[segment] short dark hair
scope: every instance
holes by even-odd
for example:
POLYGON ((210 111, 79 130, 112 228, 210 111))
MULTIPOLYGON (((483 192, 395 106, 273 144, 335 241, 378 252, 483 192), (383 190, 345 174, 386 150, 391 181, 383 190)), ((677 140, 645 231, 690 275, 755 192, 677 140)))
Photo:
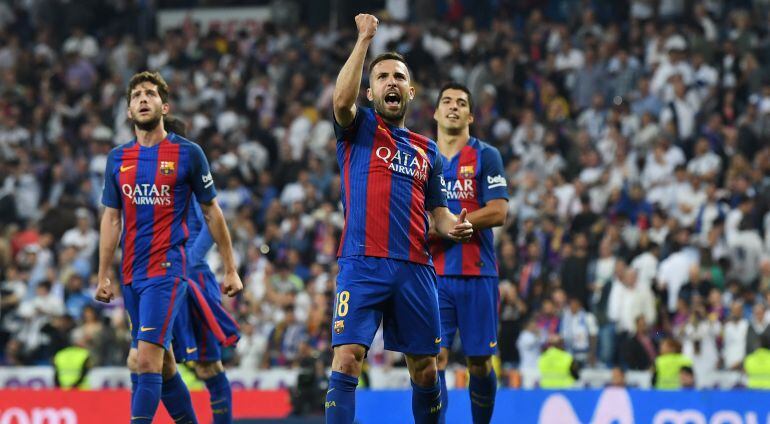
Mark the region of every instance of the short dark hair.
POLYGON ((371 62, 368 68, 368 73, 370 74, 375 66, 379 63, 386 60, 395 60, 400 62, 404 64, 407 69, 409 76, 411 76, 411 71, 408 66, 404 57, 400 54, 396 52, 390 51, 391 52, 386 52, 379 55, 374 58, 371 62))
POLYGON ((453 89, 462 91, 466 93, 468 98, 469 109, 473 112, 473 102, 472 95, 468 87, 460 83, 455 81, 451 81, 444 84, 440 89, 435 103, 435 107, 439 107, 438 106, 443 95, 446 90, 453 89))
POLYGON ((174 116, 168 115, 163 118, 164 127, 167 131, 172 132, 183 137, 186 137, 186 131, 187 125, 184 121, 174 116))
POLYGON ((126 93, 126 97, 127 103, 130 103, 131 97, 131 93, 136 86, 144 82, 149 82, 157 86, 158 93, 163 103, 168 103, 169 93, 169 86, 161 75, 157 72, 144 71, 134 74, 130 79, 126 93))

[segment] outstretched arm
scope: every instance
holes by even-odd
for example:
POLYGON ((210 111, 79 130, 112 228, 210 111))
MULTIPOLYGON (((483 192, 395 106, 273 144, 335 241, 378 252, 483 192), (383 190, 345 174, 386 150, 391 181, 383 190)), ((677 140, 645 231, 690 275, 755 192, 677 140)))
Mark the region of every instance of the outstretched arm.
POLYGON ((362 77, 362 72, 368 48, 376 32, 378 24, 377 18, 368 14, 359 14, 354 18, 358 29, 358 38, 351 54, 338 74, 333 95, 333 108, 335 119, 340 126, 347 127, 353 122, 356 112, 356 100, 358 96, 362 77))

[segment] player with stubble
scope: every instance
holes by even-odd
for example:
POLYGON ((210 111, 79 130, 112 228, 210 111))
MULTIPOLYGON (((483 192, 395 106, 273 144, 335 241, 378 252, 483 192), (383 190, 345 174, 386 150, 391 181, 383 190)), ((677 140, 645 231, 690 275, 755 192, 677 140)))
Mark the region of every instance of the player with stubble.
POLYGON ((372 15, 360 14, 355 17, 358 35, 355 47, 338 75, 333 98, 338 163, 340 167, 345 223, 338 253, 339 270, 332 327, 333 363, 326 403, 326 423, 351 424, 355 416, 355 392, 365 355, 381 322, 383 323, 385 348, 405 353, 413 388, 412 405, 414 419, 417 424, 438 422, 441 402, 436 359, 441 341, 440 323, 435 274, 427 243, 429 214, 438 235, 456 242, 467 242, 473 234, 471 225, 465 218, 465 210, 457 216, 448 211, 442 177, 443 166, 436 142, 407 129, 404 124, 406 109, 416 93, 404 58, 395 53, 386 53, 373 59, 369 67, 369 85, 366 94, 374 109, 356 105, 367 50, 377 30, 378 20, 372 15))
POLYGON ((96 300, 109 303, 115 297, 108 274, 119 242, 123 251, 121 273, 123 296, 131 324, 132 344, 128 362, 132 375, 131 424, 151 423, 161 400, 176 423, 197 423, 188 390, 177 372, 171 349, 171 332, 180 309, 186 299, 187 279, 185 244, 188 236, 187 211, 193 195, 201 207, 208 228, 219 249, 224 265, 223 291, 231 297, 242 290, 243 286, 237 271, 230 237, 224 217, 216 199, 216 192, 206 156, 198 145, 165 130, 163 117, 169 113, 169 87, 160 74, 146 71, 134 75, 129 83, 126 95, 128 106, 127 115, 133 125, 136 138, 111 150, 107 160, 102 202, 105 207, 100 228, 98 284, 95 295, 96 300))
POLYGON ((463 85, 455 82, 444 85, 439 91, 434 117, 437 123, 437 139, 444 166, 443 175, 446 183, 448 206, 451 211, 468 210, 468 218, 475 231, 470 242, 461 244, 438 238, 431 238, 431 251, 438 278, 438 287, 442 334, 441 351, 438 358, 439 377, 442 385, 443 405, 440 422, 444 423, 448 408, 445 373, 448 360, 448 350, 452 345, 455 334, 459 331, 470 377, 469 392, 473 424, 488 424, 492 417, 497 387, 497 379, 491 362, 497 346, 498 306, 499 301, 498 274, 492 227, 504 225, 508 207, 507 183, 500 153, 496 148, 470 135, 470 126, 474 121, 471 91, 463 85))

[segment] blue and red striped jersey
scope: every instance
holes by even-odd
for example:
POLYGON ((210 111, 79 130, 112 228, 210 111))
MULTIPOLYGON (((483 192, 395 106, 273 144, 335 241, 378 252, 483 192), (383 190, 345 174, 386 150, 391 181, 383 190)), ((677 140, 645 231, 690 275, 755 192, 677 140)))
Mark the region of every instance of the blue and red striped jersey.
POLYGON ((102 202, 105 206, 121 210, 123 221, 121 243, 123 251, 122 278, 124 284, 153 278, 171 276, 184 277, 186 273, 185 243, 188 237, 187 216, 190 199, 193 193, 199 202, 208 203, 217 195, 205 155, 198 145, 170 132, 165 139, 153 147, 143 147, 134 140, 113 149, 108 156, 102 202))
POLYGON ((359 107, 354 121, 346 129, 334 124, 337 137, 337 158, 341 173, 342 186, 341 193, 345 217, 345 223, 338 253, 339 257, 359 255, 405 260, 423 264, 432 264, 427 243, 428 221, 427 211, 446 206, 446 200, 441 173, 443 165, 435 142, 411 131, 387 124, 371 108, 359 107))
MULTIPOLYGON (((507 199, 507 185, 500 153, 496 148, 475 138, 471 137, 466 145, 451 159, 444 158, 443 174, 446 185, 448 206, 453 213, 458 214, 465 207, 469 213, 484 207, 491 199, 507 199)), ((498 276, 492 229, 486 228, 474 232, 471 242, 460 244, 443 239, 431 239, 431 250, 437 275, 484 276, 498 276)))

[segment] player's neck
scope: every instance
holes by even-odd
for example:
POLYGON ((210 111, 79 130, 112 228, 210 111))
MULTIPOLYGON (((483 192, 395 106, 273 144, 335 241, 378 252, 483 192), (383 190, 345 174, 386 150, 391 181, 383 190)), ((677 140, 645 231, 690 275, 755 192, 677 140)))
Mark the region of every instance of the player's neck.
POLYGON ((137 142, 140 146, 145 147, 152 147, 158 144, 166 138, 167 134, 162 122, 153 129, 148 131, 139 129, 135 127, 135 133, 137 142))
POLYGON ((400 128, 405 128, 405 119, 403 118, 399 120, 391 120, 384 117, 384 116, 380 115, 382 119, 386 124, 400 128))
POLYGON ((470 138, 469 131, 466 129, 456 134, 452 134, 442 131, 439 128, 437 139, 439 149, 443 156, 450 158, 454 157, 468 142, 470 138))

